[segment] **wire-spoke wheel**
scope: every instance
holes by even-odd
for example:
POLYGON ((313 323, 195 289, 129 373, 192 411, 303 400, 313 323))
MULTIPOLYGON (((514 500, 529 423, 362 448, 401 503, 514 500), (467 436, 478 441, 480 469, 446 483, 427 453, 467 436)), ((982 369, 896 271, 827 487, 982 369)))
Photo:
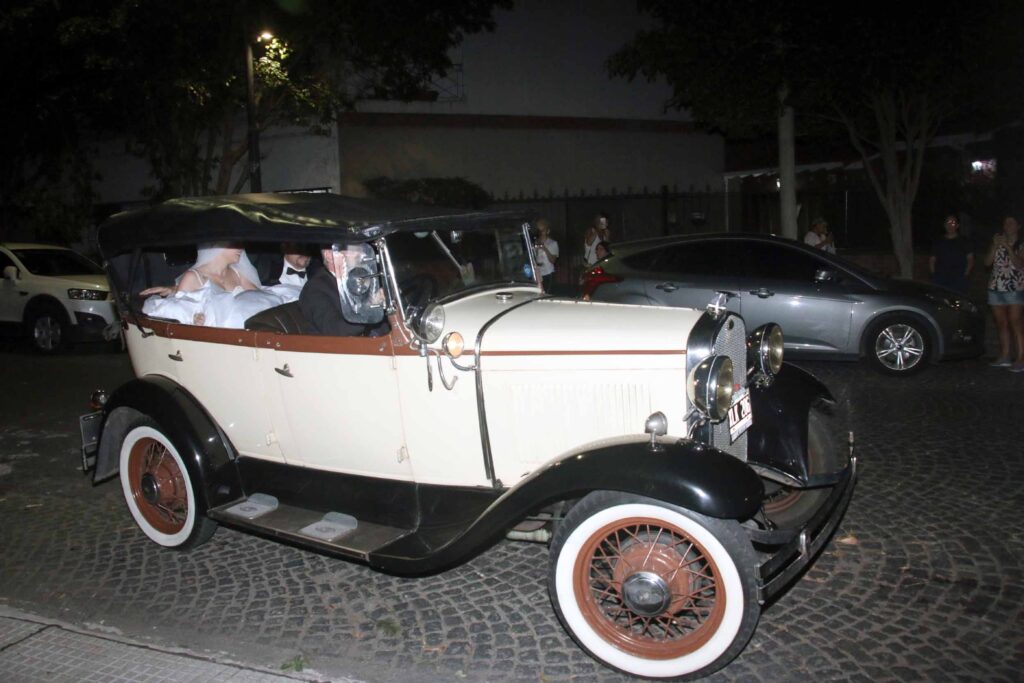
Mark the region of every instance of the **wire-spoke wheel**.
POLYGON ((163 546, 178 548, 192 547, 206 540, 216 528, 215 523, 198 514, 193 486, 185 465, 171 441, 150 420, 140 420, 136 426, 128 430, 122 443, 120 454, 120 473, 123 492, 130 512, 138 525, 150 539, 163 546))
POLYGON ((868 356, 876 369, 886 374, 907 375, 920 371, 926 366, 930 350, 928 334, 921 323, 906 317, 895 316, 886 318, 874 324, 867 336, 868 356))
POLYGON ((759 613, 754 586, 755 563, 750 546, 736 523, 713 519, 644 499, 600 492, 585 499, 570 512, 553 543, 554 560, 551 576, 551 593, 557 612, 574 638, 590 653, 608 665, 634 675, 656 678, 670 678, 708 673, 724 665, 741 650, 753 632, 759 613))

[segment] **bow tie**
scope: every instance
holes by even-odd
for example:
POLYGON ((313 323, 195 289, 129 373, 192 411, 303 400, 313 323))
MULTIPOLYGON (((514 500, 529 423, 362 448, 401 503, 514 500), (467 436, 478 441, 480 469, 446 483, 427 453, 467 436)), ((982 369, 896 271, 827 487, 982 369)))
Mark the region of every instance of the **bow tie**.
POLYGON ((304 279, 307 277, 307 273, 305 270, 301 271, 293 269, 292 267, 286 267, 286 275, 296 275, 302 279, 304 279))

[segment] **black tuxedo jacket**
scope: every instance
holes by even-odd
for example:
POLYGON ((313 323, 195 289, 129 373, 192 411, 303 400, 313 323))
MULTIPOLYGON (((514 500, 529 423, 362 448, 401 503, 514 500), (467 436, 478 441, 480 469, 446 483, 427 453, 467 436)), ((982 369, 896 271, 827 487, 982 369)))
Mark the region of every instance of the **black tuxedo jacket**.
POLYGON ((344 318, 335 277, 325 268, 318 268, 309 277, 300 294, 299 303, 303 316, 308 324, 309 333, 319 335, 342 336, 377 336, 390 330, 387 321, 375 324, 352 323, 344 318))

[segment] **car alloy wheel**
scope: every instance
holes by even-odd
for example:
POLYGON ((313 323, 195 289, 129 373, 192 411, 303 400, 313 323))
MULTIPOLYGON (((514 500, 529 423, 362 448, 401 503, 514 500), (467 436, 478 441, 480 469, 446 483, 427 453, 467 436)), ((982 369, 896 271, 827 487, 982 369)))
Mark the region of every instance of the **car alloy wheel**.
POLYGON ((864 350, 869 363, 878 371, 884 374, 907 376, 920 372, 927 367, 931 352, 931 341, 926 322, 910 315, 896 313, 886 315, 873 322, 864 336, 864 350))
POLYGON ((902 323, 898 323, 885 327, 875 339, 875 354, 881 364, 894 371, 900 372, 912 369, 922 360, 925 348, 925 344, 921 333, 913 326, 902 323))
POLYGON ((40 351, 51 353, 60 349, 64 340, 64 326, 62 321, 50 313, 42 313, 34 318, 32 322, 32 337, 35 347, 40 351))
POLYGON ((655 678, 671 678, 716 670, 737 655, 752 634, 759 614, 752 573, 757 569, 748 543, 735 523, 711 519, 644 499, 606 494, 595 494, 574 507, 556 536, 550 586, 555 608, 570 634, 592 655, 610 666, 633 675, 655 678), (593 502, 602 496, 612 496, 607 505, 593 502))

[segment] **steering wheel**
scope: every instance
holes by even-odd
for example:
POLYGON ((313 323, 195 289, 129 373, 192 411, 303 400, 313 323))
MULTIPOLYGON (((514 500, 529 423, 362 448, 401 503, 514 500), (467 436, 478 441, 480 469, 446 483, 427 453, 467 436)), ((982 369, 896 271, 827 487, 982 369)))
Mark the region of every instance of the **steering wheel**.
POLYGON ((428 303, 438 295, 439 287, 436 278, 426 273, 419 273, 411 276, 399 282, 399 288, 405 308, 406 319, 411 321, 416 319, 421 314, 428 303))

